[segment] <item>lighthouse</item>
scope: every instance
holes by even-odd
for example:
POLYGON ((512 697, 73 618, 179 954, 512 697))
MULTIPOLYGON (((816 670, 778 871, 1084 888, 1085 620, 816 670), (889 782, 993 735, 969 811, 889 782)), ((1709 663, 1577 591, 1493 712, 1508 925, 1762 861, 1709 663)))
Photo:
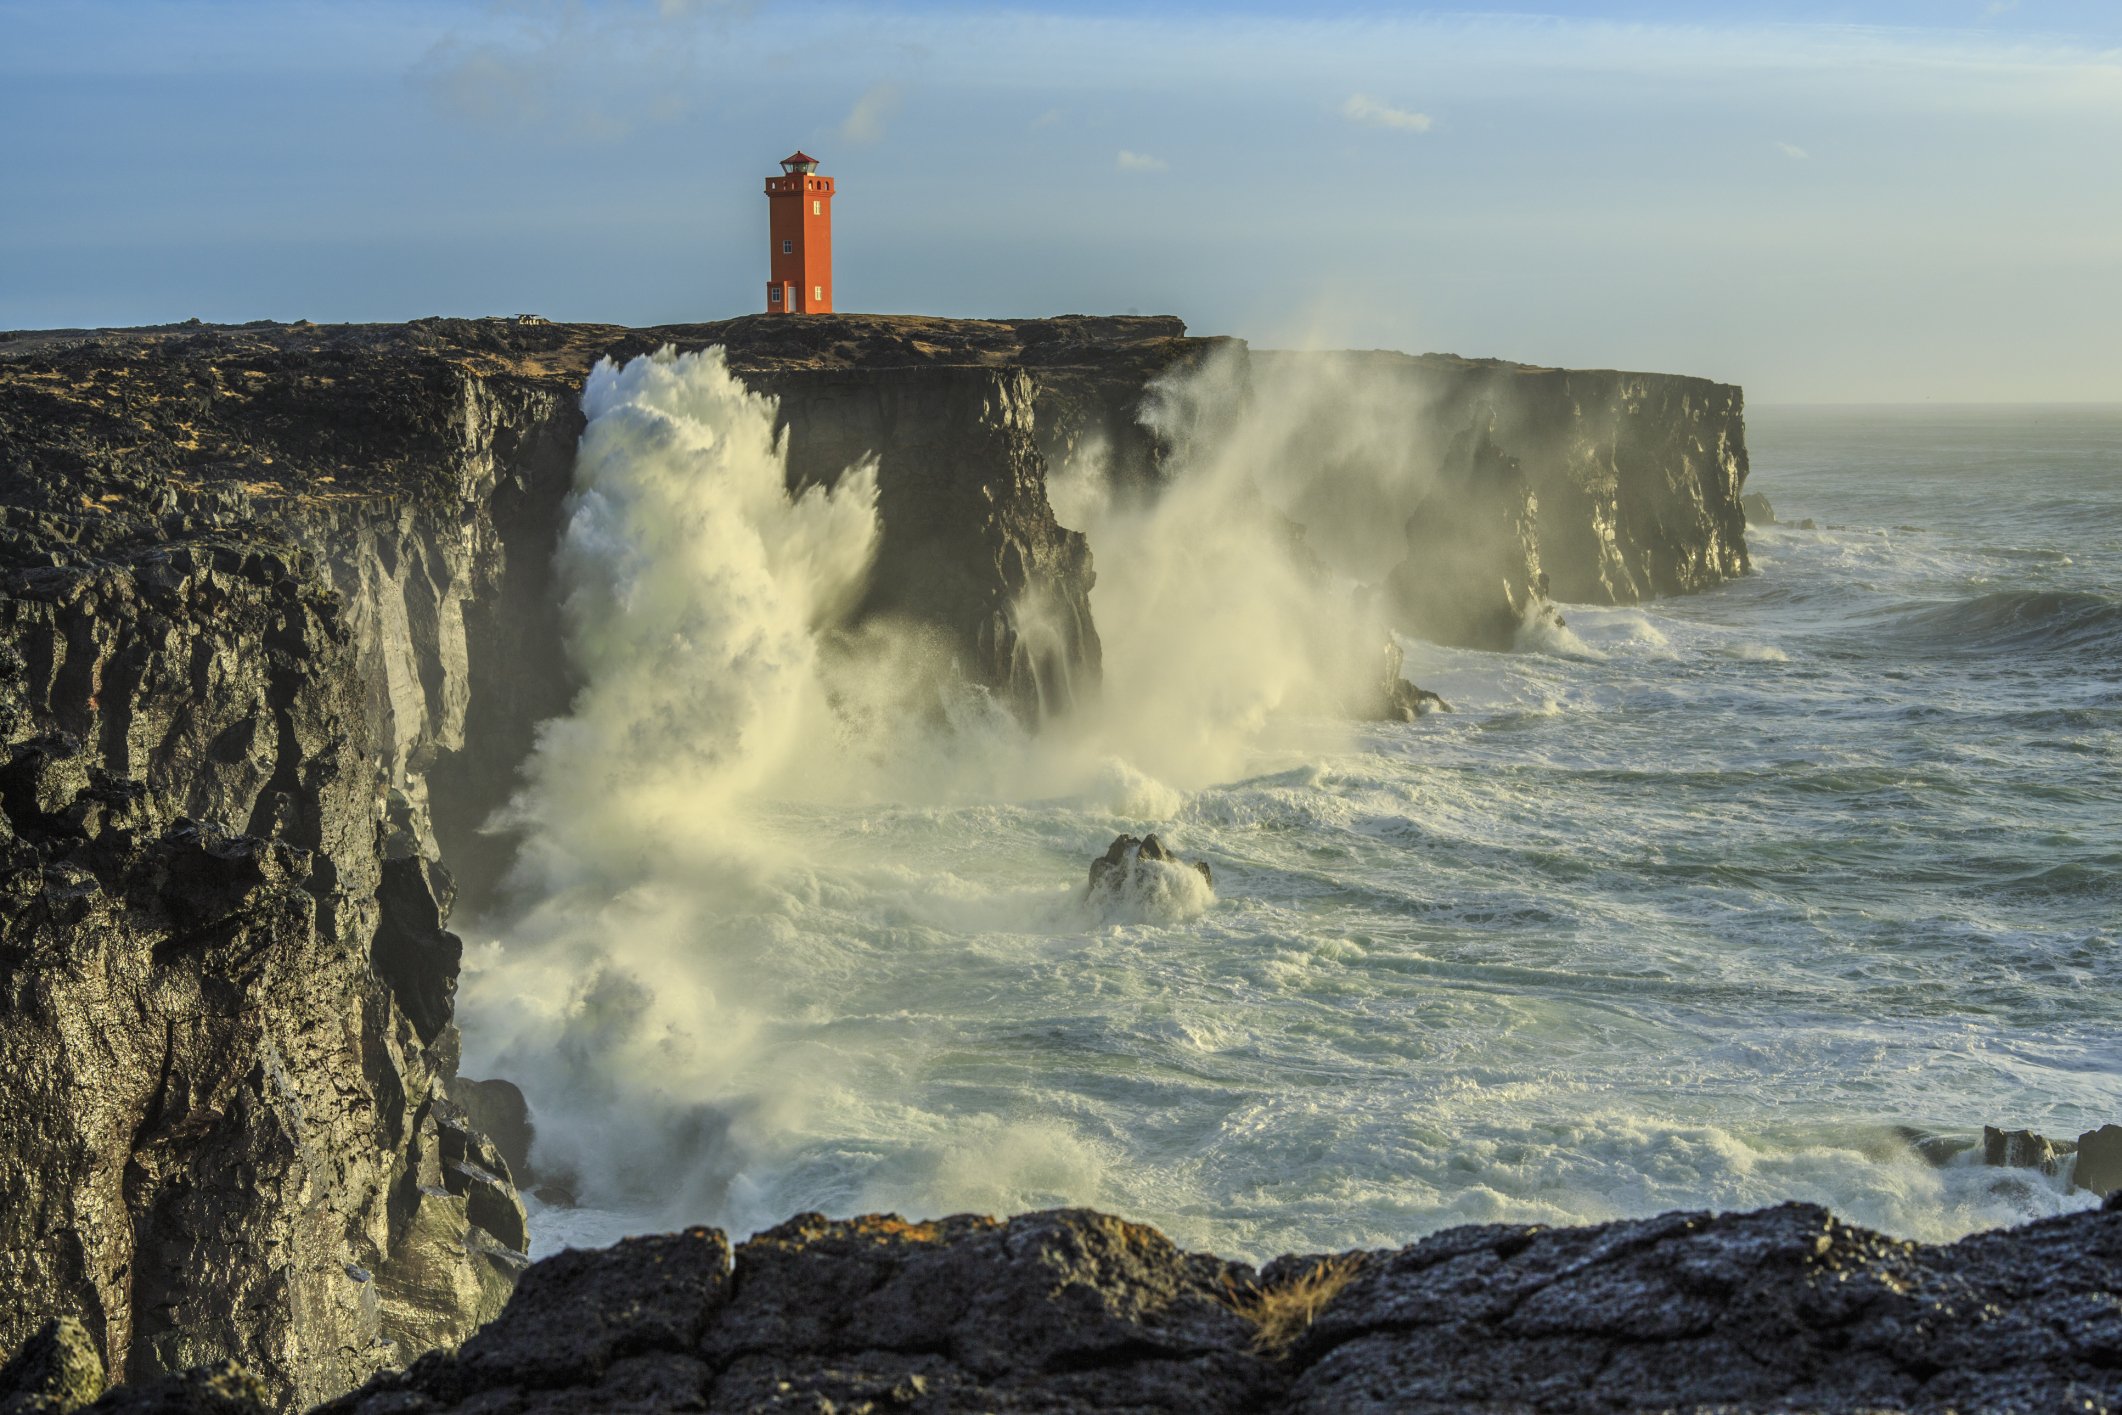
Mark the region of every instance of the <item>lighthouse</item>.
POLYGON ((769 313, 830 313, 833 309, 831 257, 831 210, 835 179, 817 174, 818 161, 799 150, 781 162, 782 176, 766 178, 770 217, 770 278, 767 285, 766 308, 769 313))

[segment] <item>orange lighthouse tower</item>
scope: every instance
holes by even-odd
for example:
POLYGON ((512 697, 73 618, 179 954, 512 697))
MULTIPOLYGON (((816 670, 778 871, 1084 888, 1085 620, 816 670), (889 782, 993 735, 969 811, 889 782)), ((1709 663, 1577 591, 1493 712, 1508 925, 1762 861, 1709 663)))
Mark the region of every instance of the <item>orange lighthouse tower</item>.
POLYGON ((831 254, 831 209, 835 186, 833 178, 817 175, 817 161, 799 150, 780 164, 783 176, 766 178, 765 191, 769 199, 771 251, 766 310, 771 313, 830 313, 833 309, 831 254))

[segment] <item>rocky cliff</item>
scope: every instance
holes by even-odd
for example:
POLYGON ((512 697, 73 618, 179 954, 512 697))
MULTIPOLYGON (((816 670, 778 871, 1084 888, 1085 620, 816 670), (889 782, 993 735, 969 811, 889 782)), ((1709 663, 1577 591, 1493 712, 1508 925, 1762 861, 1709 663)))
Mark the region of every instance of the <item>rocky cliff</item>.
MULTIPOLYGON (((528 1243, 506 1167, 443 1096, 453 1064, 457 942, 444 928, 452 890, 428 818, 425 771, 463 743, 471 695, 465 605, 504 570, 494 519, 506 465, 537 470, 538 455, 517 434, 566 407, 531 388, 492 386, 437 358, 375 361, 347 348, 294 349, 211 334, 77 342, 0 362, 0 682, 0 835, 7 905, 0 919, 0 1056, 12 1079, 0 1098, 0 1328, 13 1341, 49 1314, 78 1318, 111 1369, 134 1378, 228 1354, 242 1360, 280 1401, 312 1400, 418 1351, 459 1340, 504 1303, 528 1243)), ((566 443, 546 468, 565 484, 566 443)))
POLYGON ((231 1355, 283 1406, 310 1402, 430 1348, 453 1344, 500 1308, 528 1244, 506 1161, 451 1103, 457 942, 445 927, 457 882, 488 894, 507 863, 508 844, 477 829, 510 791, 536 725, 570 699, 550 571, 588 368, 598 357, 723 342, 746 374, 782 395, 800 479, 879 452, 884 543, 874 607, 934 625, 960 650, 964 666, 1029 715, 1096 676, 1088 554, 1047 507, 1034 406, 1096 373, 1100 348, 1184 342, 1173 321, 1067 322, 1031 330, 1050 378, 1030 380, 1016 327, 856 320, 845 330, 746 320, 658 332, 497 320, 336 329, 272 326, 0 335, 0 1061, 11 1077, 0 1106, 0 1345, 13 1346, 49 1317, 75 1319, 109 1371, 132 1380, 231 1355))
MULTIPOLYGON (((884 538, 869 608, 940 636, 964 671, 1031 719, 1095 688, 1099 658, 1089 550, 1046 500, 1047 468, 1094 452, 1110 476, 1153 489, 1171 449, 1139 418, 1153 384, 1241 352, 1160 319, 964 322, 864 317, 755 318, 662 330, 440 319, 387 327, 259 326, 0 335, 0 1067, 1 1348, 65 1317, 109 1371, 133 1381, 232 1356, 282 1409, 320 1400, 430 1348, 452 1346, 497 1311, 525 1260, 524 1216, 503 1154, 448 1097, 456 1078, 454 896, 491 896, 511 848, 478 828, 507 799, 536 727, 571 699, 551 570, 587 371, 597 358, 722 343, 739 373, 781 398, 797 483, 877 453, 884 538)), ((1585 384, 1574 413, 1482 414, 1460 460, 1472 485, 1562 427, 1576 467, 1609 468, 1611 507, 1632 506, 1644 464, 1716 519, 1722 487, 1693 450, 1665 463, 1634 448, 1700 443, 1694 422, 1660 433, 1658 408, 1684 381, 1650 381, 1637 395, 1585 384)), ((1677 514, 1611 511, 1610 545, 1633 593, 1690 585, 1740 564, 1677 514)), ((1517 490, 1494 497, 1512 526, 1517 490)))
MULTIPOLYGON (((503 1316, 452 1355, 435 1356, 321 1408, 319 1415, 439 1415, 443 1412, 711 1411, 1378 1412, 1447 1415, 1607 1415, 1623 1411, 1787 1415, 2105 1412, 2122 1406, 2122 1205, 1929 1248, 1888 1239, 1801 1204, 1730 1216, 1685 1213, 1569 1230, 1494 1224, 1448 1230, 1397 1250, 1281 1257, 1262 1269, 1178 1249, 1156 1231, 1086 1210, 910 1223, 888 1215, 841 1221, 805 1214, 736 1246, 707 1228, 557 1256, 530 1270, 503 1316)), ((58 1393, 45 1410, 70 1410, 98 1389, 90 1354, 53 1327, 0 1374, 0 1395, 58 1393)), ((223 1368, 112 1396, 94 1410, 251 1411, 241 1372, 223 1368)))
POLYGON ((1748 467, 1741 389, 1687 376, 1543 368, 1491 360, 1378 352, 1295 353, 1253 351, 1248 360, 1253 398, 1291 408, 1291 436, 1328 450, 1326 496, 1363 498, 1355 507, 1322 508, 1362 514, 1365 532, 1396 528, 1392 546, 1348 546, 1359 573, 1383 556, 1398 561, 1387 573, 1388 598, 1409 633, 1477 646, 1507 648, 1526 613, 1543 600, 1612 605, 1703 589, 1749 570, 1741 498, 1748 467))
POLYGON ((877 457, 882 540, 862 613, 895 618, 937 632, 959 669, 994 690, 1027 723, 1067 712, 1080 692, 1095 691, 1102 656, 1088 598, 1095 579, 1084 535, 1060 526, 1047 499, 1045 465, 1034 434, 1037 384, 1021 369, 938 366, 878 371, 807 369, 752 374, 756 386, 779 397, 794 485, 830 480, 867 455, 877 457))

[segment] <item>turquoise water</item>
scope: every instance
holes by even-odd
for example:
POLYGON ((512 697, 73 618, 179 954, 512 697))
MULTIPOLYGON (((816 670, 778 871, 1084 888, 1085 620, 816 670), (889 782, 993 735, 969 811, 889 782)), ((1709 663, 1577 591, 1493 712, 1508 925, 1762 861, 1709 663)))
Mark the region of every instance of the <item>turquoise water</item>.
MULTIPOLYGON (((949 790, 764 791, 744 808, 758 856, 659 952, 617 951, 642 996, 710 998, 658 1016, 664 1052, 624 1049, 627 1084, 582 1084, 612 1033, 580 991, 527 1024, 506 928, 477 950, 466 1003, 473 1062, 520 1076, 553 1125, 541 1153, 584 1172, 588 1207, 536 1215, 545 1248, 690 1218, 750 1230, 802 1209, 934 1213, 1088 1203, 1158 1224, 1184 1243, 1240 1255, 1392 1244, 1466 1220, 1566 1222, 1807 1198, 1894 1233, 1932 1240, 2093 1202, 2042 1176, 1924 1162, 1896 1128, 1973 1137, 1985 1122, 2066 1136, 2122 1117, 2122 410, 1767 410, 1749 415, 1753 479, 1788 524, 1749 533, 1758 573, 1706 594, 1630 608, 1564 607, 1569 627, 1502 655, 1409 643, 1409 674, 1457 711, 1360 731, 1302 716, 1271 721, 1215 780, 1171 781, 1107 740, 1089 774, 993 773, 949 790), (1104 908, 1083 900, 1084 867, 1116 832, 1148 829, 1215 868, 1213 895, 1186 886, 1104 908)), ((990 732, 966 757, 1038 750, 990 732)), ((670 877, 635 892, 659 920, 670 877)), ((1110 642, 1125 621, 1093 600, 1110 642)))

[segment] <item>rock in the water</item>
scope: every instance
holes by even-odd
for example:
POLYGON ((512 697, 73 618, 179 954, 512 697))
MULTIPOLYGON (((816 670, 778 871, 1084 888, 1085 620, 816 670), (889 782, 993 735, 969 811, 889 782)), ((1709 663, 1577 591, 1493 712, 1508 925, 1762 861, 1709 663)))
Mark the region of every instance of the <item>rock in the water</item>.
POLYGON ((2060 1144, 2029 1130, 2006 1131, 1985 1126, 1983 1137, 1984 1162, 1990 1166, 2037 1169, 2051 1176, 2058 1172, 2060 1156, 2071 1153, 2076 1147, 2066 1142, 2060 1144))
POLYGON ((1779 524, 1769 499, 1762 493, 1745 493, 1741 498, 1741 506, 1746 524, 1750 526, 1760 525, 1765 526, 1779 524))
POLYGON ((1134 877, 1139 861, 1186 864, 1199 873, 1204 882, 1213 885, 1212 870, 1206 861, 1182 861, 1166 849, 1154 833, 1140 838, 1125 834, 1116 837, 1103 856, 1091 862, 1088 889, 1094 893, 1100 890, 1117 891, 1125 887, 1134 877))
POLYGON ((2122 1125, 2109 1124, 2082 1134, 2077 1143, 2077 1158, 2073 1176, 2074 1187, 2110 1197, 2122 1192, 2122 1125))
POLYGON ((1359 715, 1375 720, 1411 722, 1432 711, 1451 711, 1449 704, 1439 695, 1411 683, 1403 676, 1404 653, 1397 642, 1388 635, 1384 647, 1384 668, 1380 700, 1359 715))

